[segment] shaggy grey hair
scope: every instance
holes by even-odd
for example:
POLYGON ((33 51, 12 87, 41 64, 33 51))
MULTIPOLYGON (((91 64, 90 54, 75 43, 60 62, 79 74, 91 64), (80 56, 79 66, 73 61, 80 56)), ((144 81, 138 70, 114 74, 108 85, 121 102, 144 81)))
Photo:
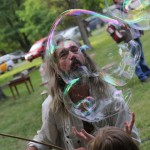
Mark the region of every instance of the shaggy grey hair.
MULTIPOLYGON (((49 79, 48 83, 49 93, 52 97, 52 102, 50 107, 53 112, 57 112, 59 110, 63 110, 63 112, 67 112, 66 111, 63 101, 63 93, 66 85, 65 83, 59 74, 58 64, 56 53, 57 49, 56 49, 53 54, 49 55, 51 56, 46 56, 46 67, 47 65, 46 71, 49 79)), ((109 90, 106 90, 108 86, 107 85, 101 78, 100 76, 92 78, 92 76, 89 81, 90 81, 90 86, 94 95, 97 95, 97 97, 102 98, 102 99, 107 97, 108 93, 106 92, 109 90)), ((91 59, 85 51, 82 51, 83 55, 85 59, 85 65, 90 72, 97 73, 97 70, 96 65, 91 59)), ((60 42, 65 41, 66 41, 66 39, 60 38, 58 38, 55 43, 57 46, 60 42)), ((75 42, 79 46, 80 46, 79 42, 74 41, 75 40, 67 39, 75 42)))

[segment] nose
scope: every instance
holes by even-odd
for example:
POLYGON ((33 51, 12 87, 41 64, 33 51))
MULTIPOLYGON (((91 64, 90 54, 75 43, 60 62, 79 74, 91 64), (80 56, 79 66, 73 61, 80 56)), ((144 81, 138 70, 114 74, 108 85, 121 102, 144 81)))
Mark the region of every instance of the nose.
POLYGON ((75 54, 73 52, 69 51, 69 59, 71 60, 75 58, 75 54))

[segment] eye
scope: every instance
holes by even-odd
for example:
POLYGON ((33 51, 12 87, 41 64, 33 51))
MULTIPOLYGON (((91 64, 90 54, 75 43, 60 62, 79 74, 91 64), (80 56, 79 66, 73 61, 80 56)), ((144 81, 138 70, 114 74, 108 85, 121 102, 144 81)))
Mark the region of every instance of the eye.
POLYGON ((71 52, 76 53, 77 53, 79 48, 75 46, 72 46, 71 48, 71 52))
POLYGON ((66 58, 68 54, 68 51, 67 50, 63 50, 59 55, 59 58, 66 58))

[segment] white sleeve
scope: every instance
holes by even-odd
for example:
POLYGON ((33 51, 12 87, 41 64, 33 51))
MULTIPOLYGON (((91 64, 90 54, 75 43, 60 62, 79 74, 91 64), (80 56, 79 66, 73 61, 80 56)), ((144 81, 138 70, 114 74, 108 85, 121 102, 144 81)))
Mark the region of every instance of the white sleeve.
MULTIPOLYGON (((51 96, 48 96, 47 98, 42 105, 42 126, 40 130, 38 132, 37 130, 37 135, 34 136, 33 140, 40 142, 48 143, 51 144, 56 145, 56 141, 58 133, 56 126, 55 121, 53 114, 50 114, 49 109, 50 111, 49 107, 50 109, 51 96)), ((33 146, 37 148, 39 150, 49 150, 51 149, 47 146, 44 146, 44 145, 32 142, 31 142, 27 145, 29 146, 33 146)))

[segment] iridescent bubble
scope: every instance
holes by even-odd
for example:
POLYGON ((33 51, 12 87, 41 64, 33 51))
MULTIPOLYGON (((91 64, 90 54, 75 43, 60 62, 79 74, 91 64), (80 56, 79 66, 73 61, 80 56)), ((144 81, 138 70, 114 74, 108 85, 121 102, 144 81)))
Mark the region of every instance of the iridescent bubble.
MULTIPOLYGON (((109 67, 109 70, 107 70, 107 74, 111 75, 111 76, 116 78, 117 80, 119 77, 120 81, 124 81, 124 83, 127 79, 131 79, 132 78, 135 71, 135 66, 137 65, 139 58, 141 54, 140 53, 140 47, 135 41, 131 40, 127 45, 127 43, 121 44, 118 45, 119 49, 118 52, 120 56, 120 63, 115 66, 115 65, 117 64, 111 64, 114 65, 113 67, 109 67)), ((112 57, 111 58, 112 60, 112 57)), ((104 73, 105 75, 105 72, 104 73)))
POLYGON ((143 30, 149 30, 150 28, 150 1, 148 0, 110 0, 112 1, 105 0, 106 8, 109 14, 118 20, 119 20, 123 22, 128 24, 136 29, 143 30))
MULTIPOLYGON (((73 38, 76 37, 76 41, 82 40, 81 34, 77 25, 76 17, 79 16, 81 21, 94 17, 100 21, 101 21, 102 26, 98 28, 96 33, 92 31, 95 36, 100 35, 102 36, 96 41, 99 42, 99 47, 94 52, 99 58, 96 63, 99 64, 100 71, 91 71, 84 63, 81 67, 79 62, 74 65, 78 68, 68 73, 63 73, 60 71, 61 76, 67 84, 73 79, 83 76, 101 76, 103 80, 113 85, 118 86, 123 86, 132 78, 134 74, 134 70, 136 65, 139 60, 140 53, 140 49, 139 45, 134 42, 129 32, 127 40, 123 37, 127 32, 126 25, 119 21, 98 13, 87 10, 75 9, 71 9, 73 10, 68 10, 62 13, 58 18, 54 24, 52 28, 48 39, 47 48, 47 54, 51 56, 53 62, 55 58, 53 57, 56 49, 61 48, 61 45, 57 46, 56 41, 60 41, 62 37, 66 39, 70 39, 68 32, 71 33, 71 30, 75 28, 75 33, 73 34, 73 38), (108 31, 108 25, 112 25, 119 30, 118 31, 114 30, 108 31), (70 26, 64 29, 63 26, 68 23, 71 19, 70 26), (76 31, 79 35, 79 39, 76 35, 76 31)), ((82 54, 86 53, 92 53, 92 50, 88 52, 89 46, 78 45, 78 53, 82 54)), ((68 41, 65 42, 67 53, 72 52, 71 48, 73 45, 68 41)))
MULTIPOLYGON (((60 34, 59 30, 61 27, 59 29, 59 26, 63 26, 63 23, 70 17, 72 20, 73 23, 77 15, 81 16, 86 15, 87 15, 86 17, 88 17, 88 15, 94 16, 97 17, 101 18, 103 22, 107 23, 111 22, 115 24, 122 24, 122 23, 116 20, 101 14, 88 10, 80 9, 71 9, 66 11, 61 14, 60 15, 56 20, 53 26, 52 26, 48 40, 47 49, 47 54, 51 54, 53 53, 55 49, 54 50, 55 45, 54 38, 55 35, 60 34)), ((62 32, 63 37, 65 32, 65 29, 64 32, 62 32)))
MULTIPOLYGON (((95 90, 97 91, 98 89, 94 88, 93 81, 98 77, 92 77, 92 79, 86 78, 80 78, 72 80, 66 87, 64 92, 64 96, 63 101, 68 111, 73 115, 83 120, 93 122, 97 122, 101 120, 105 119, 123 111, 131 97, 131 91, 128 89, 127 91, 119 90, 115 89, 115 88, 108 85, 104 92, 101 88, 99 90, 99 94, 95 92, 95 90), (87 93, 86 90, 86 86, 88 86, 89 91, 87 93), (84 93, 81 89, 83 90, 84 88, 84 93)), ((100 88, 98 85, 97 88, 100 88)))
POLYGON ((140 52, 140 46, 133 40, 129 30, 124 23, 98 13, 87 10, 74 9, 72 10, 68 10, 62 13, 58 18, 54 24, 52 28, 48 39, 47 48, 47 53, 54 65, 57 63, 58 65, 57 71, 64 82, 65 82, 66 86, 64 90, 63 101, 65 106, 70 113, 77 117, 87 121, 94 122, 99 121, 123 111, 127 104, 131 96, 131 91, 126 90, 125 86, 128 82, 134 76, 135 67, 139 60, 140 52), (76 19, 82 21, 93 17, 101 21, 101 26, 96 26, 95 30, 91 30, 91 34, 88 38, 91 44, 87 46, 82 44, 83 43, 81 34, 77 25, 76 19), (69 62, 70 65, 65 72, 60 66, 60 62, 69 62), (72 30, 75 30, 73 37, 75 37, 76 33, 80 33, 75 39, 71 40, 72 39, 68 33, 72 33, 72 30), (119 87, 119 91, 113 86, 115 86, 119 87), (108 28, 110 24, 112 28, 109 30, 108 28), (129 38, 123 38, 125 34, 129 38), (97 66, 93 63, 96 62, 97 66), (78 58, 83 58, 82 60, 78 58))
POLYGON ((77 114, 81 114, 81 116, 87 116, 91 114, 94 110, 96 108, 96 104, 94 98, 90 96, 85 97, 82 101, 82 99, 78 102, 75 104, 74 103, 74 108, 78 111, 77 114))

